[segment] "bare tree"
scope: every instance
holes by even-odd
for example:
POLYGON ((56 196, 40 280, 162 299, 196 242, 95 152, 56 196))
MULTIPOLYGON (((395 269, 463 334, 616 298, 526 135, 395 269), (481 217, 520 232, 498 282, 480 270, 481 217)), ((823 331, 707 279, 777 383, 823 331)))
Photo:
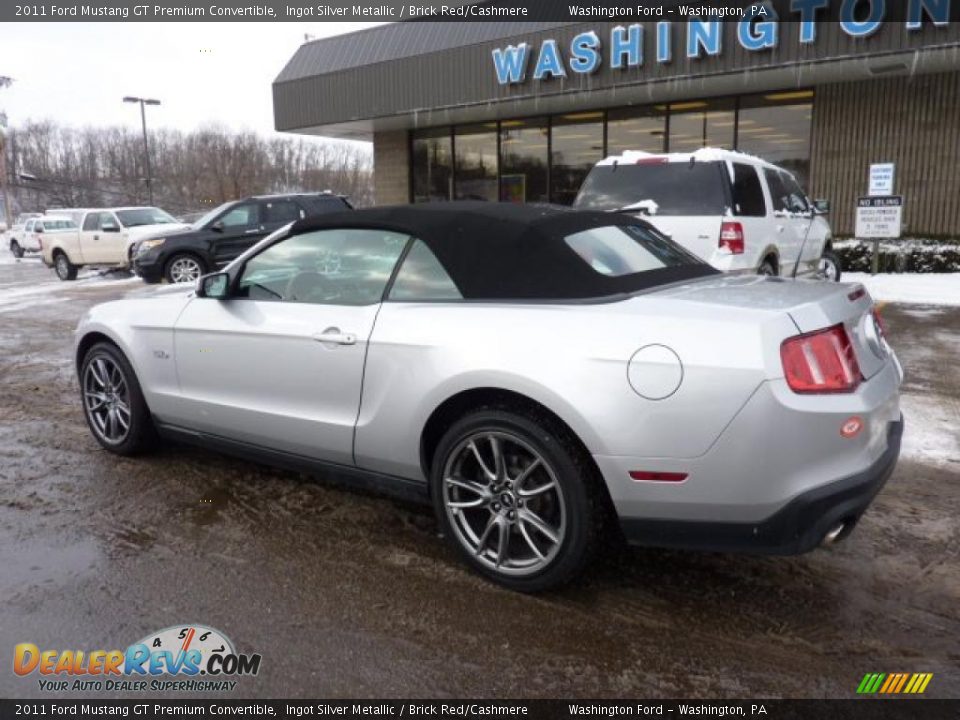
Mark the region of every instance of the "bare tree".
MULTIPOLYGON (((165 129, 150 131, 151 160, 155 203, 177 214, 203 210, 226 201, 255 194, 327 190, 348 195, 355 204, 364 205, 372 202, 372 166, 370 152, 363 147, 332 141, 312 141, 301 138, 265 138, 251 132, 232 132, 221 126, 208 126, 189 132, 165 129)), ((76 129, 48 120, 30 121, 9 130, 6 151, 9 180, 18 191, 21 209, 36 210, 54 206, 77 207, 147 203, 145 165, 140 134, 122 127, 76 129)))

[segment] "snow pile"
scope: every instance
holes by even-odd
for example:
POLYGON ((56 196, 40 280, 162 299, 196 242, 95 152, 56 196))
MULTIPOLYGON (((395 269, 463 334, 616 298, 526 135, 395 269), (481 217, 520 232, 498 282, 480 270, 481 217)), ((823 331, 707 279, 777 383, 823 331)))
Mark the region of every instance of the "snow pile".
POLYGON ((916 274, 879 274, 874 276, 864 273, 843 273, 841 281, 863 283, 875 301, 901 303, 960 306, 960 273, 916 274))

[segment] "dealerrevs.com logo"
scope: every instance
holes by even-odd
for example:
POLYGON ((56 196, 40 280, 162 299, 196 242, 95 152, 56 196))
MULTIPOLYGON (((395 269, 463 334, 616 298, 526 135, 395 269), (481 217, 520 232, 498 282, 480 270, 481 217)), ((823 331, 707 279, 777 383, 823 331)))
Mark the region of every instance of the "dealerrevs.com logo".
POLYGON ((25 677, 37 674, 40 691, 229 691, 235 689, 239 676, 257 676, 260 666, 261 654, 237 654, 230 640, 218 630, 200 625, 183 625, 170 627, 147 636, 123 650, 69 650, 43 649, 32 643, 21 643, 15 646, 13 668, 16 675, 25 677))

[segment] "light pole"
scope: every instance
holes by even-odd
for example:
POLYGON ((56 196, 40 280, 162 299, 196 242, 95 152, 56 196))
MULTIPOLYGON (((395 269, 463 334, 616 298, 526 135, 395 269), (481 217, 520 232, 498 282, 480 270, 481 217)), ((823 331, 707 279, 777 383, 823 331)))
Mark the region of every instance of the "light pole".
POLYGON ((145 105, 161 105, 160 101, 156 99, 152 99, 129 96, 125 96, 122 102, 129 103, 140 103, 145 158, 146 180, 149 202, 153 206, 153 197, 148 139, 146 127, 145 110, 145 105))

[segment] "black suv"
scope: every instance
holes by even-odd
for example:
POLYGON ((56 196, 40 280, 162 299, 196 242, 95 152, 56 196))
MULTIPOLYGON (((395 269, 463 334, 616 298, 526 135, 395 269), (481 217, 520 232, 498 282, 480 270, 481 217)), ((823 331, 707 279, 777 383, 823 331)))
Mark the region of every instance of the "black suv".
POLYGON ((190 282, 227 264, 267 235, 293 221, 312 216, 353 209, 345 197, 325 192, 250 197, 245 199, 228 202, 211 211, 194 223, 190 229, 168 233, 158 237, 140 240, 133 249, 133 270, 148 283, 155 283, 165 279, 171 283, 190 282))

